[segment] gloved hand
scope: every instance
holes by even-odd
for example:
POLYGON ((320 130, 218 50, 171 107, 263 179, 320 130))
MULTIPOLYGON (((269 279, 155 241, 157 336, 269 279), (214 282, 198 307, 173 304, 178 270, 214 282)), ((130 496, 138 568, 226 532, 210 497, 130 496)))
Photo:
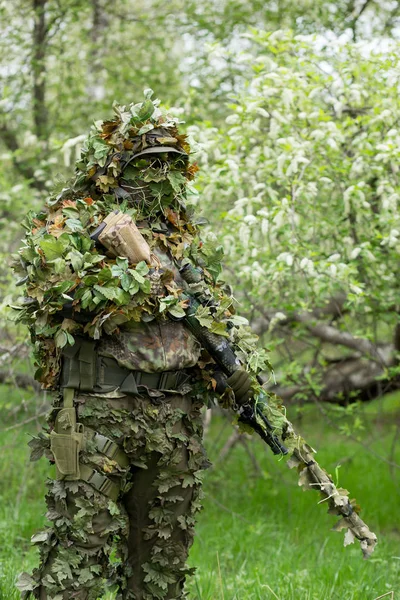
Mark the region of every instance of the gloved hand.
POLYGON ((228 378, 227 378, 226 382, 232 389, 234 393, 237 404, 240 405, 246 404, 253 396, 253 392, 251 388, 251 378, 248 372, 243 369, 238 369, 228 378))

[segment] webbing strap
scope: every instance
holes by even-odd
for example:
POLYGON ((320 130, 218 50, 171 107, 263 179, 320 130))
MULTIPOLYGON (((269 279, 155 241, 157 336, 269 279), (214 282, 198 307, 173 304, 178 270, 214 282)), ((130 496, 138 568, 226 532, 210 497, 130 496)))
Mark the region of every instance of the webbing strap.
POLYGON ((119 485, 111 481, 109 478, 88 466, 86 465, 80 464, 80 476, 81 480, 85 481, 100 492, 114 501, 118 498, 119 493, 120 489, 119 485))
POLYGON ((73 408, 74 404, 75 403, 73 403, 75 390, 71 388, 64 388, 63 391, 63 404, 64 408, 73 408))
POLYGON ((77 368, 77 356, 79 352, 81 340, 78 338, 73 346, 67 346, 62 350, 63 359, 62 376, 61 381, 61 385, 70 388, 79 389, 80 377, 79 372, 79 368, 77 368))
POLYGON ((96 369, 96 361, 95 342, 88 340, 82 340, 81 347, 79 353, 79 366, 80 386, 80 390, 85 391, 92 391, 95 385, 96 369))
POLYGON ((190 378, 186 371, 169 371, 154 373, 149 373, 131 370, 120 366, 114 358, 97 355, 95 341, 78 338, 74 346, 63 349, 63 363, 60 384, 62 388, 72 388, 85 392, 93 392, 106 393, 118 387, 123 394, 132 395, 139 395, 138 387, 168 391, 177 390, 190 378))
POLYGON ((119 366, 115 359, 99 356, 100 376, 97 385, 106 391, 110 388, 118 387, 122 393, 135 395, 139 394, 138 387, 145 387, 150 389, 165 390, 165 391, 178 389, 190 376, 184 371, 180 371, 149 373, 139 371, 135 371, 119 366))
POLYGON ((129 466, 129 460, 126 454, 120 449, 118 445, 105 436, 100 434, 96 433, 93 439, 99 451, 100 452, 112 460, 118 463, 120 467, 125 467, 129 466))

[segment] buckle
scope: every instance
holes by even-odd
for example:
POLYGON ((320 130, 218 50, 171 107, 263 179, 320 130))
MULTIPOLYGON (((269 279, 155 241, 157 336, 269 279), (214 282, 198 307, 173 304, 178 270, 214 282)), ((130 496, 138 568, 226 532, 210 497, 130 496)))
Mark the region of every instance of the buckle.
POLYGON ((183 370, 177 372, 177 379, 176 384, 177 388, 181 387, 182 386, 188 381, 190 380, 190 374, 187 372, 183 370))
MULTIPOLYGON (((134 379, 137 387, 146 387, 152 389, 162 390, 166 391, 171 390, 175 390, 190 378, 190 374, 183 370, 177 371, 165 371, 157 373, 150 373, 139 371, 131 371, 129 377, 134 379)), ((124 382, 129 379, 127 378, 120 387, 120 389, 123 393, 127 388, 124 382)), ((138 393, 136 389, 133 393, 138 393)))
POLYGON ((97 451, 103 454, 113 461, 117 462, 120 467, 125 468, 129 466, 129 459, 125 452, 114 442, 105 436, 95 433, 92 439, 95 442, 97 451))
POLYGON ((157 388, 160 390, 167 390, 168 388, 168 381, 172 373, 165 371, 160 373, 159 382, 158 380, 157 388))
POLYGON ((87 482, 100 492, 105 495, 115 500, 118 495, 118 486, 115 484, 105 476, 101 475, 98 471, 93 470, 92 472, 86 480, 87 482))
POLYGON ((99 451, 107 456, 107 457, 112 459, 118 450, 118 446, 112 441, 106 437, 100 434, 95 433, 95 440, 97 447, 99 451))

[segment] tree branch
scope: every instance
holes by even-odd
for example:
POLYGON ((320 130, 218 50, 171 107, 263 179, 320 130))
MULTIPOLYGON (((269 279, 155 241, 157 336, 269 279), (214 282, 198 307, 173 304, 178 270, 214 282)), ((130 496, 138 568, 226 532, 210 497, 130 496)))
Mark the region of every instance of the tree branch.
MULTIPOLYGON (((303 314, 308 315, 310 319, 322 319, 325 317, 332 319, 340 318, 345 312, 344 306, 346 299, 346 295, 343 293, 339 293, 329 299, 325 306, 316 308, 309 312, 303 314)), ((261 335, 269 329, 271 322, 279 316, 277 315, 283 315, 281 311, 265 309, 258 304, 255 308, 260 312, 261 316, 251 322, 252 329, 259 335, 261 335)), ((288 314, 283 317, 278 319, 280 327, 293 323, 298 322, 303 318, 301 313, 294 312, 288 314)))
POLYGON ((365 0, 365 1, 357 14, 354 9, 352 13, 350 16, 351 16, 350 27, 352 31, 353 41, 356 41, 357 36, 356 29, 357 24, 359 19, 362 15, 368 6, 371 2, 371 0, 365 0))
POLYGON ((367 357, 375 360, 384 365, 391 360, 392 349, 388 355, 387 350, 385 346, 379 346, 367 339, 356 337, 349 333, 338 329, 331 324, 318 322, 322 317, 329 317, 331 320, 342 316, 344 310, 343 308, 346 297, 343 293, 330 299, 326 306, 315 309, 309 312, 295 312, 285 315, 276 311, 270 312, 264 311, 262 317, 252 323, 252 328, 258 335, 262 335, 270 326, 272 321, 276 319, 280 327, 296 323, 303 323, 311 335, 326 343, 343 346, 351 349, 367 357))
POLYGON ((314 336, 329 344, 345 346, 377 361, 385 366, 390 359, 393 349, 392 345, 388 345, 391 349, 390 353, 387 352, 387 346, 378 346, 364 338, 358 338, 347 332, 341 331, 330 325, 321 323, 311 324, 307 324, 311 319, 306 315, 298 315, 298 322, 305 323, 308 331, 314 336))
POLYGON ((0 384, 16 385, 18 387, 24 389, 31 389, 36 392, 40 392, 41 390, 40 384, 31 376, 29 375, 18 373, 12 373, 8 370, 0 370, 0 384))
MULTIPOLYGON (((358 400, 366 401, 400 387, 400 382, 396 379, 388 379, 385 375, 385 367, 396 363, 395 346, 389 345, 385 347, 386 361, 385 366, 373 360, 368 360, 362 357, 352 357, 330 364, 321 375, 322 379, 320 390, 313 392, 320 402, 326 402, 344 404, 358 400)), ((268 388, 282 398, 286 403, 299 398, 308 401, 312 400, 312 395, 309 391, 309 383, 306 377, 306 369, 299 377, 299 382, 286 386, 272 386, 268 388)))

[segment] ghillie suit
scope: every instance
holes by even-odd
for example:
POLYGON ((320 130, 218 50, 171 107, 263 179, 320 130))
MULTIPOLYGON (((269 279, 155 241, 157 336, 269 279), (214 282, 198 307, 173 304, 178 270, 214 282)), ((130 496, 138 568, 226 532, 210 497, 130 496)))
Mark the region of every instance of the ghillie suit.
POLYGON ((48 482, 47 515, 52 527, 34 536, 32 541, 40 546, 41 564, 31 577, 24 573, 19 583, 24 598, 94 600, 102 595, 104 580, 118 588, 121 599, 183 598, 183 585, 188 569, 185 564, 192 540, 195 516, 200 507, 201 472, 208 464, 202 446, 202 425, 200 410, 205 401, 207 384, 202 380, 198 363, 202 358, 200 344, 181 322, 171 321, 185 314, 176 279, 176 261, 184 262, 192 255, 205 264, 214 260, 213 250, 201 242, 197 229, 184 205, 187 185, 197 168, 188 162, 189 146, 177 129, 177 122, 165 115, 149 97, 141 104, 115 108, 115 119, 95 127, 89 135, 73 183, 48 200, 45 212, 29 214, 25 222, 27 234, 17 267, 26 283, 26 298, 19 317, 30 328, 37 366, 36 376, 44 388, 57 392, 46 432, 30 442, 34 460, 43 453, 56 464, 56 478, 48 482), (126 259, 118 245, 124 238, 112 238, 121 223, 107 236, 100 236, 105 245, 89 236, 116 210, 140 229, 139 260, 126 259), (109 558, 116 547, 115 559, 109 558))
POLYGON ((35 375, 45 389, 55 390, 56 396, 46 432, 31 441, 33 460, 44 454, 56 464, 56 479, 49 481, 47 516, 52 526, 32 539, 40 545, 41 565, 31 576, 22 574, 19 584, 24 598, 93 600, 102 595, 105 580, 118 589, 118 598, 138 600, 183 598, 187 554, 192 541, 195 516, 200 507, 201 472, 208 464, 203 450, 200 411, 209 394, 221 393, 223 406, 236 406, 241 424, 250 423, 266 439, 275 435, 274 451, 292 452, 291 464, 300 467, 302 484, 320 490, 332 513, 341 515, 340 527, 348 530, 348 540, 357 536, 366 555, 371 553, 376 539, 349 504, 346 490, 338 490, 312 457, 312 450, 293 430, 278 399, 267 395, 257 382, 257 374, 270 368, 266 352, 257 348, 257 339, 246 324, 246 320, 235 315, 234 301, 219 279, 222 249, 201 238, 195 219, 184 203, 197 167, 188 161, 190 149, 185 137, 179 134, 176 121, 161 111, 148 93, 143 103, 115 108, 115 119, 94 125, 81 154, 75 178, 68 187, 48 200, 46 210, 26 218, 27 234, 16 267, 26 285, 26 297, 18 319, 29 326, 38 368, 35 375), (250 419, 248 409, 255 406, 250 419))

